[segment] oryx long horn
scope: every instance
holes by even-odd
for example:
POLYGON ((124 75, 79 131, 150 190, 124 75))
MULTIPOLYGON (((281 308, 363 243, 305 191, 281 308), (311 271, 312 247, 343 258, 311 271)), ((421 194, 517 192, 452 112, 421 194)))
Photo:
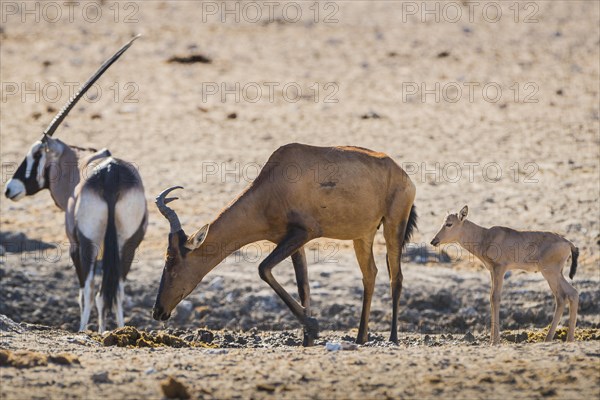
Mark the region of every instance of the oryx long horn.
POLYGON ((52 136, 55 131, 75 105, 87 91, 102 75, 132 44, 141 35, 137 35, 126 44, 109 59, 103 63, 101 67, 88 80, 83 86, 69 101, 57 114, 43 133, 44 137, 52 136))
POLYGON ((166 197, 169 193, 176 189, 184 189, 180 186, 173 186, 161 192, 156 198, 155 203, 161 214, 169 221, 170 225, 170 232, 173 233, 177 232, 182 229, 181 224, 177 215, 175 211, 167 206, 165 205, 179 198, 175 197, 167 198, 166 197))

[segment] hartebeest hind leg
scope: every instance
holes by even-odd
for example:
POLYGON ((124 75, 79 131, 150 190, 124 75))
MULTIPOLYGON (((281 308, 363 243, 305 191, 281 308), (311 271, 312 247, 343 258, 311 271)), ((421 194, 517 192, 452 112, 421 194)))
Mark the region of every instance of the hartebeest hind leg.
POLYGON ((377 273, 377 268, 375 264, 372 247, 373 243, 374 235, 366 239, 360 239, 354 240, 354 246, 355 252, 363 277, 363 304, 359 329, 356 341, 359 344, 363 344, 368 341, 368 325, 372 298, 375 286, 375 282, 377 273))
MULTIPOLYGON (((310 317, 310 288, 308 278, 308 271, 304 247, 302 247, 291 256, 295 272, 298 291, 302 307, 304 308, 304 313, 305 317, 310 317)), ((304 329, 303 340, 303 347, 314 346, 314 338, 309 335, 306 329, 304 329)))
POLYGON ((278 264, 286 258, 297 252, 303 245, 309 241, 308 233, 304 229, 298 228, 292 228, 274 250, 259 266, 259 274, 262 279, 269 284, 272 288, 290 309, 295 316, 304 326, 305 333, 308 337, 313 339, 318 337, 318 323, 316 319, 309 317, 305 315, 305 310, 275 279, 272 274, 272 269, 278 264))
POLYGON ((401 269, 401 258, 402 242, 406 226, 406 223, 399 224, 395 224, 386 220, 384 223, 384 235, 386 243, 387 253, 386 259, 392 294, 392 323, 390 337, 390 341, 394 343, 398 343, 398 311, 400 298, 401 294, 403 277, 401 269))

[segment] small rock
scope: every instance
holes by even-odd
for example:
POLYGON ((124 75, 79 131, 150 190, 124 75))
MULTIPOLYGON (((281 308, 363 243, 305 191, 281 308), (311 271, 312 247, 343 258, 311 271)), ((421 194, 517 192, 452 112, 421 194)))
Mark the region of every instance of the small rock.
POLYGON ((174 318, 178 323, 182 323, 188 320, 192 313, 194 309, 192 302, 188 300, 184 300, 179 303, 179 304, 176 309, 175 313, 174 318))
POLYGON ((329 351, 334 352, 342 350, 342 345, 341 343, 333 342, 327 342, 325 346, 326 350, 329 351))
POLYGON ((143 372, 147 375, 150 375, 156 373, 156 369, 155 369, 151 367, 149 368, 143 372))
POLYGON ((228 354, 228 350, 224 349, 211 349, 206 352, 206 353, 212 355, 221 355, 228 354))
POLYGON ((358 345, 356 343, 346 342, 342 342, 341 345, 341 349, 345 351, 353 351, 358 349, 358 345))
POLYGON ((362 115, 361 114, 361 119, 380 119, 381 117, 380 115, 373 111, 370 111, 366 113, 362 115))
POLYGON ((468 343, 472 343, 476 340, 473 334, 469 331, 467 331, 467 332, 463 338, 464 341, 468 343))
POLYGON ((261 391, 274 392, 276 388, 275 387, 274 385, 267 383, 261 383, 256 385, 257 390, 261 391))
POLYGON ((110 380, 108 371, 103 371, 101 372, 92 374, 91 378, 94 383, 99 384, 107 383, 111 383, 111 380, 110 380))
POLYGON ((208 287, 218 290, 222 290, 224 288, 224 284, 223 286, 224 279, 220 276, 217 276, 209 282, 208 287))
POLYGON ((166 398, 171 399, 189 399, 190 395, 186 387, 180 382, 171 376, 160 383, 162 391, 166 398))
POLYGON ((473 318, 477 316, 478 314, 477 310, 473 307, 469 306, 468 307, 464 307, 460 309, 458 313, 464 317, 469 318, 473 318))
POLYGON ((236 119, 238 117, 237 113, 234 112, 227 115, 228 120, 229 119, 236 119))

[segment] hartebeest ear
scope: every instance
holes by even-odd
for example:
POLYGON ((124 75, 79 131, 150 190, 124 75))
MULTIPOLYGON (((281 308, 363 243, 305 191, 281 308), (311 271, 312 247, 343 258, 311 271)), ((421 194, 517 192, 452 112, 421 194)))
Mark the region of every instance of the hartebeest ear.
POLYGON ((204 241, 207 235, 209 229, 209 225, 207 224, 195 233, 190 236, 184 246, 186 248, 189 250, 194 250, 200 246, 204 241))
POLYGON ((459 213, 459 219, 460 221, 464 221, 466 218, 468 214, 468 207, 466 204, 461 210, 459 213))

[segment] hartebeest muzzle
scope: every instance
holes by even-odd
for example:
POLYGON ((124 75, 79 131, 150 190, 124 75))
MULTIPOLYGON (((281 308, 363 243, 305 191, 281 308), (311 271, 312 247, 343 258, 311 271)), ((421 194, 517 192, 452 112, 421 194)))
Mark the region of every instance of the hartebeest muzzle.
POLYGON ((158 305, 155 305, 153 309, 153 314, 152 312, 153 319, 154 319, 158 321, 165 321, 169 319, 171 315, 171 313, 169 312, 165 312, 162 306, 158 305))

